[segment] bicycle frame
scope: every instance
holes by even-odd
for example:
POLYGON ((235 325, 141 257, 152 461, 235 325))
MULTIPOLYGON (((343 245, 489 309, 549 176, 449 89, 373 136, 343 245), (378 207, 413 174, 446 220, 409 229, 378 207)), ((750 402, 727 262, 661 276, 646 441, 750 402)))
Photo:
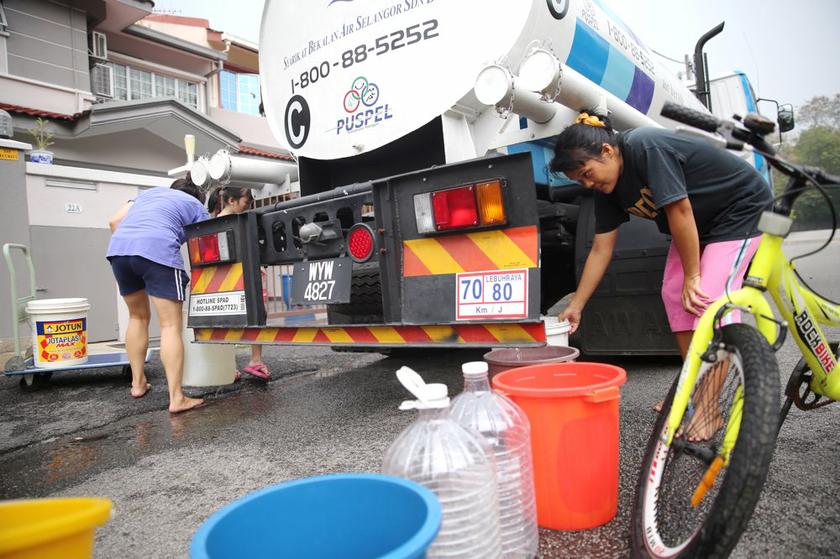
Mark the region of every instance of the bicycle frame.
MULTIPOLYGON (((708 350, 716 329, 715 321, 719 311, 726 305, 733 307, 723 312, 724 316, 736 308, 747 311, 755 317, 757 329, 765 336, 770 344, 774 344, 779 335, 772 309, 764 296, 764 291, 769 291, 784 320, 793 326, 790 330, 806 362, 813 373, 812 390, 833 400, 840 400, 840 368, 819 324, 840 326, 840 305, 821 297, 802 284, 796 275, 794 266, 784 255, 782 249, 783 236, 765 232, 748 271, 744 287, 721 297, 709 306, 700 319, 692 339, 680 375, 673 403, 669 413, 666 445, 669 447, 686 410, 702 364, 701 355, 708 350)), ((738 419, 727 424, 721 451, 726 462, 737 437, 740 424, 738 419)), ((732 406, 742 405, 738 396, 732 406)), ((740 414, 730 416, 740 418, 740 414)))

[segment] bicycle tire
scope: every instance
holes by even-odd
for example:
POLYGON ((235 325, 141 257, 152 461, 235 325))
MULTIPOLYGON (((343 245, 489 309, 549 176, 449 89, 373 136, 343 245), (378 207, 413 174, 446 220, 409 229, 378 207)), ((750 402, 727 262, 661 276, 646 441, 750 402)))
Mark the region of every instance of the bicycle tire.
MULTIPOLYGON (((737 543, 754 510, 766 479, 776 442, 780 390, 778 365, 772 350, 764 337, 748 324, 733 324, 722 328, 724 348, 720 351, 728 357, 730 365, 724 380, 742 381, 744 394, 741 427, 728 465, 722 469, 711 490, 714 495, 706 497, 699 512, 691 507, 690 498, 706 466, 703 462, 672 444, 664 460, 656 458, 664 448, 660 441, 676 390, 676 379, 672 386, 650 436, 636 488, 631 525, 631 549, 633 557, 681 557, 727 557, 737 543), (670 542, 664 542, 662 531, 689 516, 689 533, 670 542), (666 473, 679 471, 679 467, 700 471, 696 480, 675 477, 675 485, 666 487, 666 473), (672 498, 670 491, 683 494, 672 498)), ((686 433, 691 427, 691 417, 686 417, 681 424, 686 433)), ((721 429, 712 438, 722 438, 721 429)), ((696 448, 708 443, 691 445, 696 448)))

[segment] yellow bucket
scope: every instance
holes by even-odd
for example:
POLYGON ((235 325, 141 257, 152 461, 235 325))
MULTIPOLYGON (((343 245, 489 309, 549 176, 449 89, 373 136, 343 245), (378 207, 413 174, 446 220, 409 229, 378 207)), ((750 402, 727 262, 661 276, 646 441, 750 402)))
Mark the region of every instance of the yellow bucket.
POLYGON ((112 502, 108 499, 100 498, 59 498, 51 499, 19 500, 0 502, 0 559, 90 559, 93 555, 95 528, 106 523, 111 517, 112 502))

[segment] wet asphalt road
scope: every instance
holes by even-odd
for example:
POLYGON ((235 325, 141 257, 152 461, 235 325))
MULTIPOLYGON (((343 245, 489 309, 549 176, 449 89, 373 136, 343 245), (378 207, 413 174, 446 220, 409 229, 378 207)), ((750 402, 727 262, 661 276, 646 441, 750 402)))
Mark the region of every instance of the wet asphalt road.
MULTIPOLYGON (((461 391, 460 363, 481 357, 481 351, 437 351, 401 358, 373 354, 335 353, 326 348, 270 348, 264 354, 275 378, 269 385, 244 379, 239 390, 216 397, 204 409, 173 417, 166 412, 165 382, 159 361, 154 357, 148 372, 155 391, 139 401, 129 398, 127 385, 117 370, 56 375, 48 388, 32 393, 21 393, 15 379, 0 379, 0 498, 93 495, 110 497, 115 503, 115 517, 97 532, 96 558, 159 558, 186 557, 193 533, 210 514, 231 500, 268 485, 300 477, 343 471, 378 471, 384 450, 413 418, 413 412, 398 412, 397 405, 408 396, 392 373, 405 363, 422 373, 428 382, 447 382, 451 394, 461 391)), ((782 430, 767 483, 754 516, 733 557, 840 557, 837 545, 840 518, 840 404, 809 412, 793 410, 782 430)), ((615 519, 603 527, 581 532, 541 531, 541 557, 622 557, 628 554, 630 510, 638 466, 654 415, 650 407, 664 394, 679 365, 674 359, 624 359, 615 362, 628 370, 628 383, 622 388, 619 511, 615 519)), ((835 242, 830 252, 799 265, 807 280, 822 270, 837 269, 840 243, 835 242)), ((789 341, 778 354, 784 383, 797 358, 789 341)), ((278 511, 273 517, 252 519, 260 529, 270 530, 295 511, 278 511)), ((840 301, 840 285, 814 278, 813 287, 840 301)), ((237 355, 241 366, 247 359, 246 348, 237 355)))

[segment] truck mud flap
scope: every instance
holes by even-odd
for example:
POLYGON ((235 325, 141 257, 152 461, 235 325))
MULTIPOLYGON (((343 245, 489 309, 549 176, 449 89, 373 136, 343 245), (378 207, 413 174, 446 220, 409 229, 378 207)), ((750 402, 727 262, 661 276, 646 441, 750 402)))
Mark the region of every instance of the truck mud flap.
POLYGON ((327 317, 329 325, 360 324, 377 324, 383 322, 383 308, 379 267, 378 263, 356 264, 352 272, 351 295, 350 303, 327 305, 327 317))

